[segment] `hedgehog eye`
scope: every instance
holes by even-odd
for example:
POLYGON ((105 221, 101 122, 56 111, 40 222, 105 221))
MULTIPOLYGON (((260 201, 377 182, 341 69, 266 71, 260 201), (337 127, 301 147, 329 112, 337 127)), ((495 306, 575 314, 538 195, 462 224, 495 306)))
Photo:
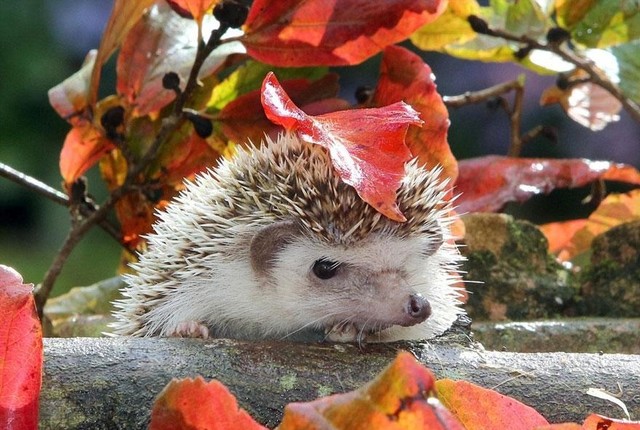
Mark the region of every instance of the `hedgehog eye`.
POLYGON ((326 280, 331 278, 335 276, 336 272, 340 265, 341 264, 327 259, 323 257, 315 262, 312 269, 314 274, 320 279, 326 280))

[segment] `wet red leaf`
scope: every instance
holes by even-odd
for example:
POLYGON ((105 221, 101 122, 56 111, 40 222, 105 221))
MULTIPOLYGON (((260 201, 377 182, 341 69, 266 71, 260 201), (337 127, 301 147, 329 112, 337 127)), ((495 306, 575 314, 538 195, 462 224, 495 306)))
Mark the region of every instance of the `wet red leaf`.
MULTIPOLYGON (((283 129, 267 119, 261 103, 261 90, 255 90, 238 97, 227 104, 217 116, 216 120, 222 125, 222 130, 226 137, 234 142, 243 144, 248 141, 256 143, 260 142, 265 134, 274 135, 283 129)), ((294 100, 295 104, 306 108, 310 104, 323 103, 324 113, 347 107, 347 102, 335 98, 338 93, 338 77, 334 74, 329 74, 314 82, 304 79, 291 79, 282 82, 282 86, 286 93, 294 100)))
POLYGON ((430 371, 418 363, 410 353, 402 351, 397 357, 376 379, 360 389, 349 393, 329 396, 307 403, 291 403, 285 409, 283 420, 278 429, 283 430, 307 429, 312 430, 325 430, 355 428, 385 429, 438 430, 463 430, 462 426, 442 405, 433 395, 434 377, 430 371))
POLYGON ((497 212, 508 202, 513 201, 522 202, 537 194, 548 193, 557 188, 568 188, 579 187, 599 179, 625 182, 640 185, 640 172, 630 166, 603 161, 594 161, 582 159, 540 159, 514 158, 499 156, 487 156, 459 161, 459 176, 455 185, 456 190, 462 194, 457 202, 459 212, 497 212))
POLYGON ((495 391, 480 387, 465 381, 455 381, 446 379, 436 381, 436 389, 438 397, 447 408, 464 426, 466 430, 504 429, 517 430, 530 430, 535 427, 548 424, 547 420, 532 408, 523 404, 512 398, 503 395, 495 391))
POLYGON ((289 132, 296 132, 305 141, 323 146, 328 149, 334 167, 344 182, 354 187, 362 199, 389 218, 401 222, 406 220, 398 208, 396 201, 396 192, 404 175, 404 163, 412 156, 404 141, 408 126, 412 124, 416 125, 421 123, 416 112, 408 105, 402 102, 380 108, 346 110, 311 117, 297 107, 282 88, 271 72, 264 80, 262 90, 262 103, 267 117, 272 121, 281 125, 289 132))
POLYGON ((32 294, 33 284, 23 284, 23 278, 15 270, 0 264, 0 313, 2 320, 0 327, 0 428, 17 430, 38 428, 38 411, 43 353, 41 325, 37 316, 34 299, 32 294))
POLYGON ((67 184, 73 183, 79 177, 83 174, 98 161, 101 157, 114 148, 113 143, 107 139, 103 137, 102 133, 90 123, 84 123, 80 125, 73 127, 66 136, 60 156, 59 166, 62 177, 67 184))
POLYGON ((244 410, 239 407, 235 398, 221 382, 214 380, 207 383, 201 376, 194 379, 172 380, 159 395, 154 404, 151 415, 150 430, 172 430, 176 429, 207 430, 267 430, 255 421, 244 410))
POLYGON ((380 78, 374 94, 372 102, 377 106, 382 106, 401 101, 408 103, 420 113, 420 119, 425 123, 420 127, 411 125, 408 131, 406 141, 413 155, 419 158, 420 163, 428 168, 433 168, 438 165, 443 166, 443 178, 451 178, 452 184, 458 176, 458 167, 457 162, 450 149, 447 139, 448 128, 450 123, 447 109, 436 89, 433 73, 428 65, 417 55, 404 48, 397 46, 388 46, 383 53, 380 78))
POLYGON ((390 0, 382 3, 368 0, 343 0, 339 2, 322 0, 284 0, 280 1, 256 0, 252 6, 245 24, 245 35, 242 40, 250 56, 266 63, 281 66, 330 65, 347 65, 359 63, 381 51, 384 47, 406 39, 421 26, 432 21, 443 12, 447 2, 436 0, 390 0))

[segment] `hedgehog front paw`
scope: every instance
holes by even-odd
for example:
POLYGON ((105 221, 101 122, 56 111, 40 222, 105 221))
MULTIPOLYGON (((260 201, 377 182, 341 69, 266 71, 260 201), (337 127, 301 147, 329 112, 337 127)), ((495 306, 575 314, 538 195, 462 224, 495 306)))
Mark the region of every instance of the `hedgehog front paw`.
POLYGON ((209 332, 208 327, 196 321, 183 321, 178 324, 173 331, 169 332, 168 335, 170 337, 193 338, 209 339, 209 332))
POLYGON ((359 343, 363 341, 361 332, 355 325, 351 324, 344 323, 340 323, 325 329, 325 340, 332 342, 354 342, 358 341, 359 343))

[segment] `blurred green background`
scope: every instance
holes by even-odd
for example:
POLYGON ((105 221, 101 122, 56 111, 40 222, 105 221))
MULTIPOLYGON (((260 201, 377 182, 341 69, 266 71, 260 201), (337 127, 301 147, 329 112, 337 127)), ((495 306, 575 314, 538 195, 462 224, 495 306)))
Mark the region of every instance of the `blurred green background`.
MULTIPOLYGON (((20 2, 0 1, 0 15, 4 18, 0 33, 0 161, 59 189, 61 180, 58 170, 58 155, 69 127, 49 106, 46 92, 78 69, 87 51, 98 46, 102 30, 110 12, 112 2, 105 0, 25 0, 20 2)), ((515 78, 522 72, 527 74, 523 132, 539 124, 553 125, 558 129, 559 142, 554 144, 540 137, 525 148, 523 156, 558 157, 580 157, 618 161, 640 166, 640 127, 622 111, 620 121, 595 134, 567 119, 558 106, 539 108, 538 100, 542 90, 554 82, 555 77, 541 77, 509 64, 484 64, 458 60, 434 53, 421 53, 434 72, 441 94, 452 95, 483 88, 515 78)), ((39 283, 70 228, 66 209, 30 191, 0 177, 0 264, 10 265, 22 273, 27 282, 39 283)), ((451 111, 450 143, 456 156, 463 158, 485 154, 505 154, 508 146, 508 121, 503 111, 493 111, 481 104, 451 111)), ((54 293, 58 294, 73 286, 90 284, 114 275, 120 256, 120 246, 99 229, 95 229, 76 248, 57 283, 54 293)), ((510 205, 508 211, 536 221, 571 218, 586 215, 590 208, 579 203, 590 191, 584 188, 576 191, 556 191, 549 196, 536 198, 524 205, 510 205)), ((355 88, 364 85, 375 86, 380 58, 374 58, 359 66, 335 69, 340 74, 344 97, 353 99, 355 88)), ((99 203, 105 196, 105 190, 94 168, 89 175, 89 190, 99 203)), ((103 94, 113 88, 113 61, 105 68, 103 94)))

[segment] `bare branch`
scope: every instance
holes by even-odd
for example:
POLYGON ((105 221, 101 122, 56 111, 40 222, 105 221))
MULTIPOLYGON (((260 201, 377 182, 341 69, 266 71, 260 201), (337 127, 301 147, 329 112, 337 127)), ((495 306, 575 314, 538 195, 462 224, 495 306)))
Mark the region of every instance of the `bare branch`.
POLYGON ((451 96, 444 96, 443 100, 446 106, 452 108, 456 108, 470 104, 482 103, 495 98, 502 98, 502 95, 511 91, 515 92, 513 107, 510 107, 506 100, 502 105, 509 116, 510 124, 510 145, 508 153, 511 156, 516 157, 520 155, 522 149, 521 130, 521 117, 524 92, 524 86, 521 80, 518 79, 499 84, 482 90, 471 92, 467 92, 461 95, 451 96))
POLYGON ((479 18, 472 15, 468 18, 470 22, 480 20, 485 23, 477 29, 480 29, 479 33, 523 44, 530 50, 535 49, 546 51, 554 53, 577 68, 587 73, 592 82, 606 90, 614 97, 621 102, 627 112, 633 117, 635 121, 640 122, 640 106, 632 100, 625 96, 617 85, 610 80, 605 73, 590 60, 581 56, 575 52, 569 49, 562 43, 554 42, 542 43, 526 35, 518 36, 503 30, 492 28, 485 22, 479 18))

